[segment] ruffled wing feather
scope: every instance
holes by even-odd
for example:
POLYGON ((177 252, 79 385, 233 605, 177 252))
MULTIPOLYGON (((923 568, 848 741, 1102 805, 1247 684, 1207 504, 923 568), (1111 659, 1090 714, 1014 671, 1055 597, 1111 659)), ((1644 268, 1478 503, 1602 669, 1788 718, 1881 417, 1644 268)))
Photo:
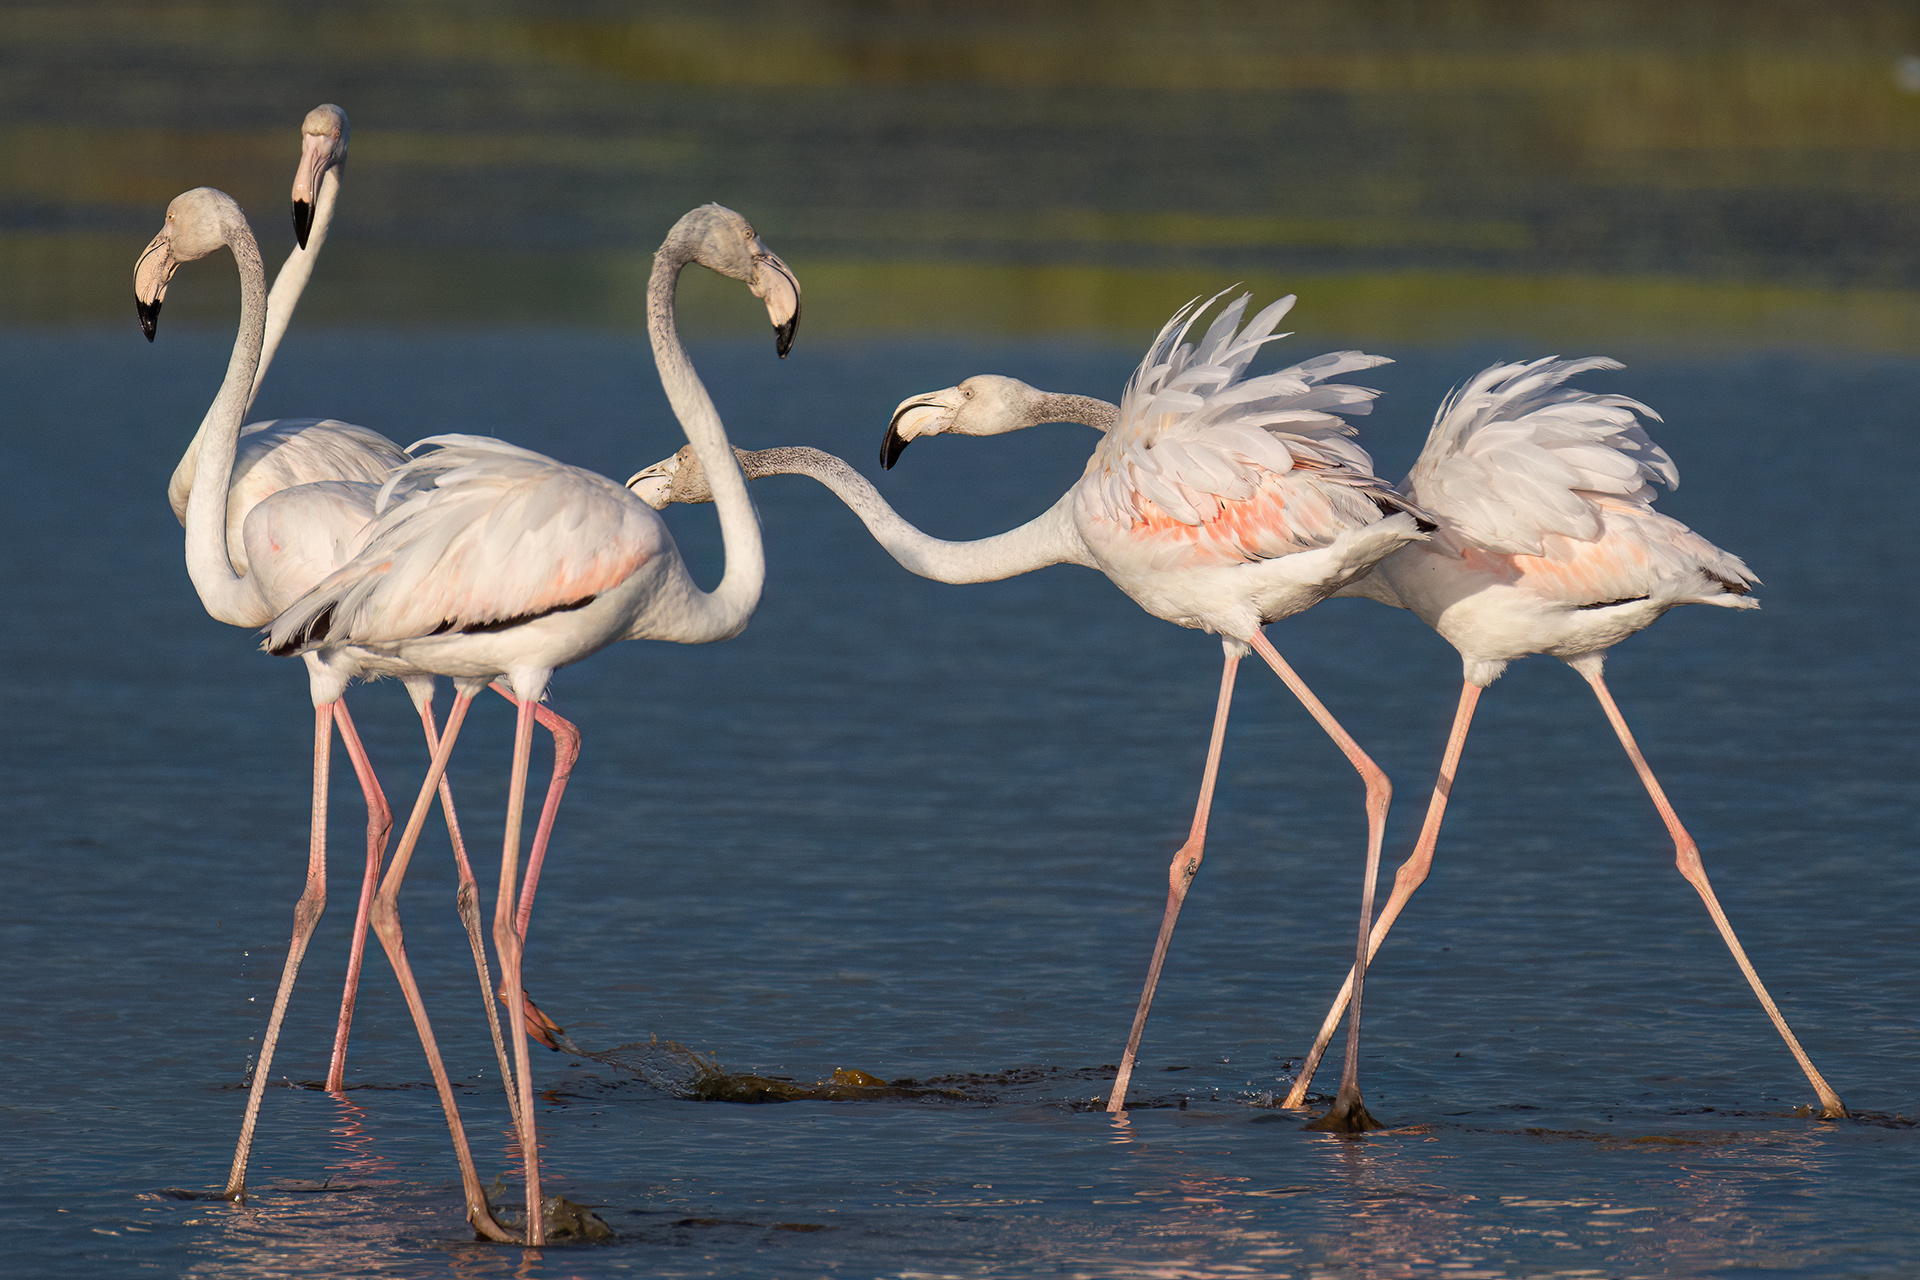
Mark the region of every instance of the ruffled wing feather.
POLYGON ((1249 298, 1245 295, 1224 306, 1196 343, 1185 341, 1198 316, 1217 300, 1187 305, 1163 327, 1123 393, 1118 423, 1097 448, 1081 491, 1082 515, 1170 541, 1171 565, 1190 555, 1239 561, 1264 559, 1329 544, 1345 531, 1372 523, 1394 510, 1415 508, 1377 476, 1345 417, 1367 414, 1377 391, 1327 380, 1389 362, 1357 350, 1325 354, 1272 373, 1247 378, 1246 371, 1261 347, 1284 336, 1273 331, 1295 301, 1289 294, 1241 324, 1249 298))
POLYGON ((608 479, 491 438, 447 434, 416 443, 441 446, 393 473, 377 497, 375 521, 363 551, 278 617, 270 630, 268 647, 279 653, 322 642, 383 642, 509 624, 582 605, 628 578, 662 549, 665 534, 658 515, 628 491, 608 479))

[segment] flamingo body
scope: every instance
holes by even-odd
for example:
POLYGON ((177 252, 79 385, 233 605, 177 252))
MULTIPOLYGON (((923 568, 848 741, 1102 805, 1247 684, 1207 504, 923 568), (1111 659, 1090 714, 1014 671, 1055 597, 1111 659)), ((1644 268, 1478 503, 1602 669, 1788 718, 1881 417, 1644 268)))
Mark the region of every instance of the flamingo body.
MULTIPOLYGON (((241 429, 229 484, 226 519, 227 551, 236 573, 248 574, 252 562, 246 548, 245 525, 249 514, 265 499, 290 488, 328 481, 361 482, 377 488, 410 459, 399 446, 378 432, 335 419, 275 419, 251 424, 241 429)), ((170 483, 168 499, 177 519, 184 525, 191 488, 191 470, 170 483)), ((328 565, 296 591, 280 600, 274 612, 316 584, 344 560, 328 565)))
MULTIPOLYGON (((623 487, 594 473, 491 438, 448 434, 419 442, 441 446, 395 473, 356 558, 319 584, 274 622, 267 642, 273 652, 291 652, 321 638, 375 670, 393 662, 466 680, 556 670, 623 638, 674 638, 688 620, 683 606, 693 599, 691 579, 659 514, 623 487), (395 485, 418 485, 399 501, 391 501, 395 485)), ((542 690, 515 687, 522 696, 538 698, 542 690)))
POLYGON ((1649 438, 1635 415, 1659 416, 1637 400, 1579 392, 1564 384, 1582 371, 1619 368, 1611 359, 1547 360, 1490 366, 1447 399, 1403 490, 1439 523, 1432 540, 1394 553, 1348 591, 1412 610, 1456 647, 1474 684, 1491 684, 1511 661, 1535 653, 1570 659, 1602 653, 1682 603, 1756 609, 1748 592, 1758 581, 1742 561, 1653 507, 1656 484, 1677 487, 1678 473, 1667 453, 1649 438))
POLYGON ((1390 514, 1409 505, 1373 469, 1341 415, 1365 415, 1378 392, 1326 379, 1388 362, 1356 351, 1331 353, 1258 378, 1245 376, 1249 365, 1294 302, 1289 295, 1240 325, 1247 298, 1225 306, 1196 344, 1183 341, 1199 310, 1185 309, 1164 326, 1124 390, 1115 427, 1103 435, 1073 491, 1073 522, 1093 564, 1147 611, 1170 622, 1246 641, 1262 626, 1308 608, 1419 533, 1411 516, 1390 514))

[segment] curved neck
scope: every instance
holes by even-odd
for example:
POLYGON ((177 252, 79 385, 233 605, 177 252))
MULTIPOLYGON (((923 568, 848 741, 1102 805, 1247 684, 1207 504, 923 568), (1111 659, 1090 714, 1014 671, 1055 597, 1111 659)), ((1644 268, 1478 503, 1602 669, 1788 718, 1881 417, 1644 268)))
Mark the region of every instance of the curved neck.
POLYGON ((247 406, 262 345, 266 313, 264 272, 255 240, 236 210, 222 228, 241 275, 241 319, 224 381, 203 423, 185 516, 187 568, 203 604, 217 620, 240 626, 262 626, 273 617, 252 580, 236 574, 228 557, 226 531, 228 493, 238 437, 247 406))
POLYGON ((694 258, 690 235, 671 236, 656 254, 647 294, 648 330, 663 388, 693 450, 709 480, 719 518, 726 561, 722 580, 711 594, 689 589, 692 616, 689 635, 673 637, 692 643, 729 638, 743 629, 758 603, 764 580, 764 560, 759 526, 739 468, 717 412, 678 336, 673 312, 679 271, 694 258))
POLYGON ((1034 403, 1030 420, 1022 425, 1028 426, 1055 422, 1083 424, 1103 433, 1110 431, 1118 421, 1118 407, 1114 404, 1090 397, 1061 393, 1042 393, 1034 403))
MULTIPOLYGON (((250 410, 308 281, 332 220, 338 195, 338 166, 332 166, 323 175, 306 248, 295 247, 278 273, 265 305, 266 318, 261 356, 254 373, 243 415, 250 410)), ((169 502, 177 519, 183 523, 202 441, 209 429, 210 411, 179 461, 168 485, 169 502)))
POLYGON ((877 541, 904 567, 919 576, 954 584, 1000 580, 1065 562, 1095 567, 1073 525, 1070 513, 1071 490, 1044 514, 1005 533, 972 541, 952 542, 931 537, 899 516, 867 479, 835 455, 805 446, 742 453, 739 458, 749 477, 791 473, 809 476, 831 490, 859 517, 877 541))

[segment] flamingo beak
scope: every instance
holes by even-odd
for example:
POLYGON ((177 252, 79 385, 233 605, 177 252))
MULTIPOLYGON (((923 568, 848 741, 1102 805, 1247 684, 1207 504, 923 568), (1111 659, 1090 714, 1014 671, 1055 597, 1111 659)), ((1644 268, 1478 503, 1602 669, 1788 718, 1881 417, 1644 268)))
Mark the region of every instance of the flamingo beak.
POLYGON ((297 243, 302 250, 307 247, 313 221, 314 206, 324 174, 334 163, 335 138, 331 135, 308 133, 303 135, 302 155, 292 189, 292 216, 297 243))
POLYGON ((776 336, 776 350, 779 358, 786 359, 795 339, 801 311, 801 290, 794 272, 776 255, 755 238, 752 256, 752 269, 749 283, 751 291, 765 302, 776 336))
POLYGON ((136 263, 135 280, 136 309, 144 336, 151 343, 156 335, 158 317, 168 284, 178 264, 172 255, 170 231, 164 228, 147 246, 136 263))
POLYGON ((961 396, 958 387, 910 398, 896 407, 883 440, 880 456, 883 468, 891 469, 909 443, 920 436, 938 433, 950 427, 961 396))
POLYGON ((677 462, 677 455, 652 465, 636 473, 625 482, 625 486, 650 507, 656 510, 662 510, 670 504, 672 485, 677 462))

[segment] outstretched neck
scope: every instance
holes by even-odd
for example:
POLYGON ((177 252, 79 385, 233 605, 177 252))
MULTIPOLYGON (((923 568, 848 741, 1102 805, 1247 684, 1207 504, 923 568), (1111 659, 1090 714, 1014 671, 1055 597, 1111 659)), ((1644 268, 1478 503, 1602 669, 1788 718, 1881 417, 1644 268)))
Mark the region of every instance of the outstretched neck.
POLYGON ((1083 424, 1103 433, 1111 431, 1118 421, 1118 407, 1114 404, 1090 397, 1061 393, 1042 393, 1033 404, 1027 425, 1058 422, 1083 424))
POLYGON ((722 580, 711 594, 689 588, 692 616, 686 635, 671 637, 695 644, 728 638, 742 631, 757 605, 764 581, 764 560, 759 525, 719 416, 678 337, 674 309, 678 273, 693 259, 693 248, 686 235, 673 235, 656 254, 647 294, 649 336, 664 390, 694 452, 710 482, 720 523, 726 561, 722 580))
POLYGON ((904 568, 920 576, 952 584, 996 581, 1059 563, 1094 565, 1073 525, 1067 495, 1041 516, 1005 533, 973 541, 951 542, 931 537, 899 516, 865 477, 835 455, 806 446, 742 452, 739 460, 750 478, 779 474, 808 475, 832 491, 860 518, 875 538, 904 568))
POLYGON ((266 309, 264 272, 255 240, 236 210, 223 223, 224 240, 233 255, 241 277, 241 319, 224 381, 203 422, 185 515, 187 567, 194 586, 208 612, 219 621, 242 626, 264 626, 273 616, 253 581, 236 573, 228 556, 226 530, 228 496, 238 436, 250 397, 263 339, 266 309))

